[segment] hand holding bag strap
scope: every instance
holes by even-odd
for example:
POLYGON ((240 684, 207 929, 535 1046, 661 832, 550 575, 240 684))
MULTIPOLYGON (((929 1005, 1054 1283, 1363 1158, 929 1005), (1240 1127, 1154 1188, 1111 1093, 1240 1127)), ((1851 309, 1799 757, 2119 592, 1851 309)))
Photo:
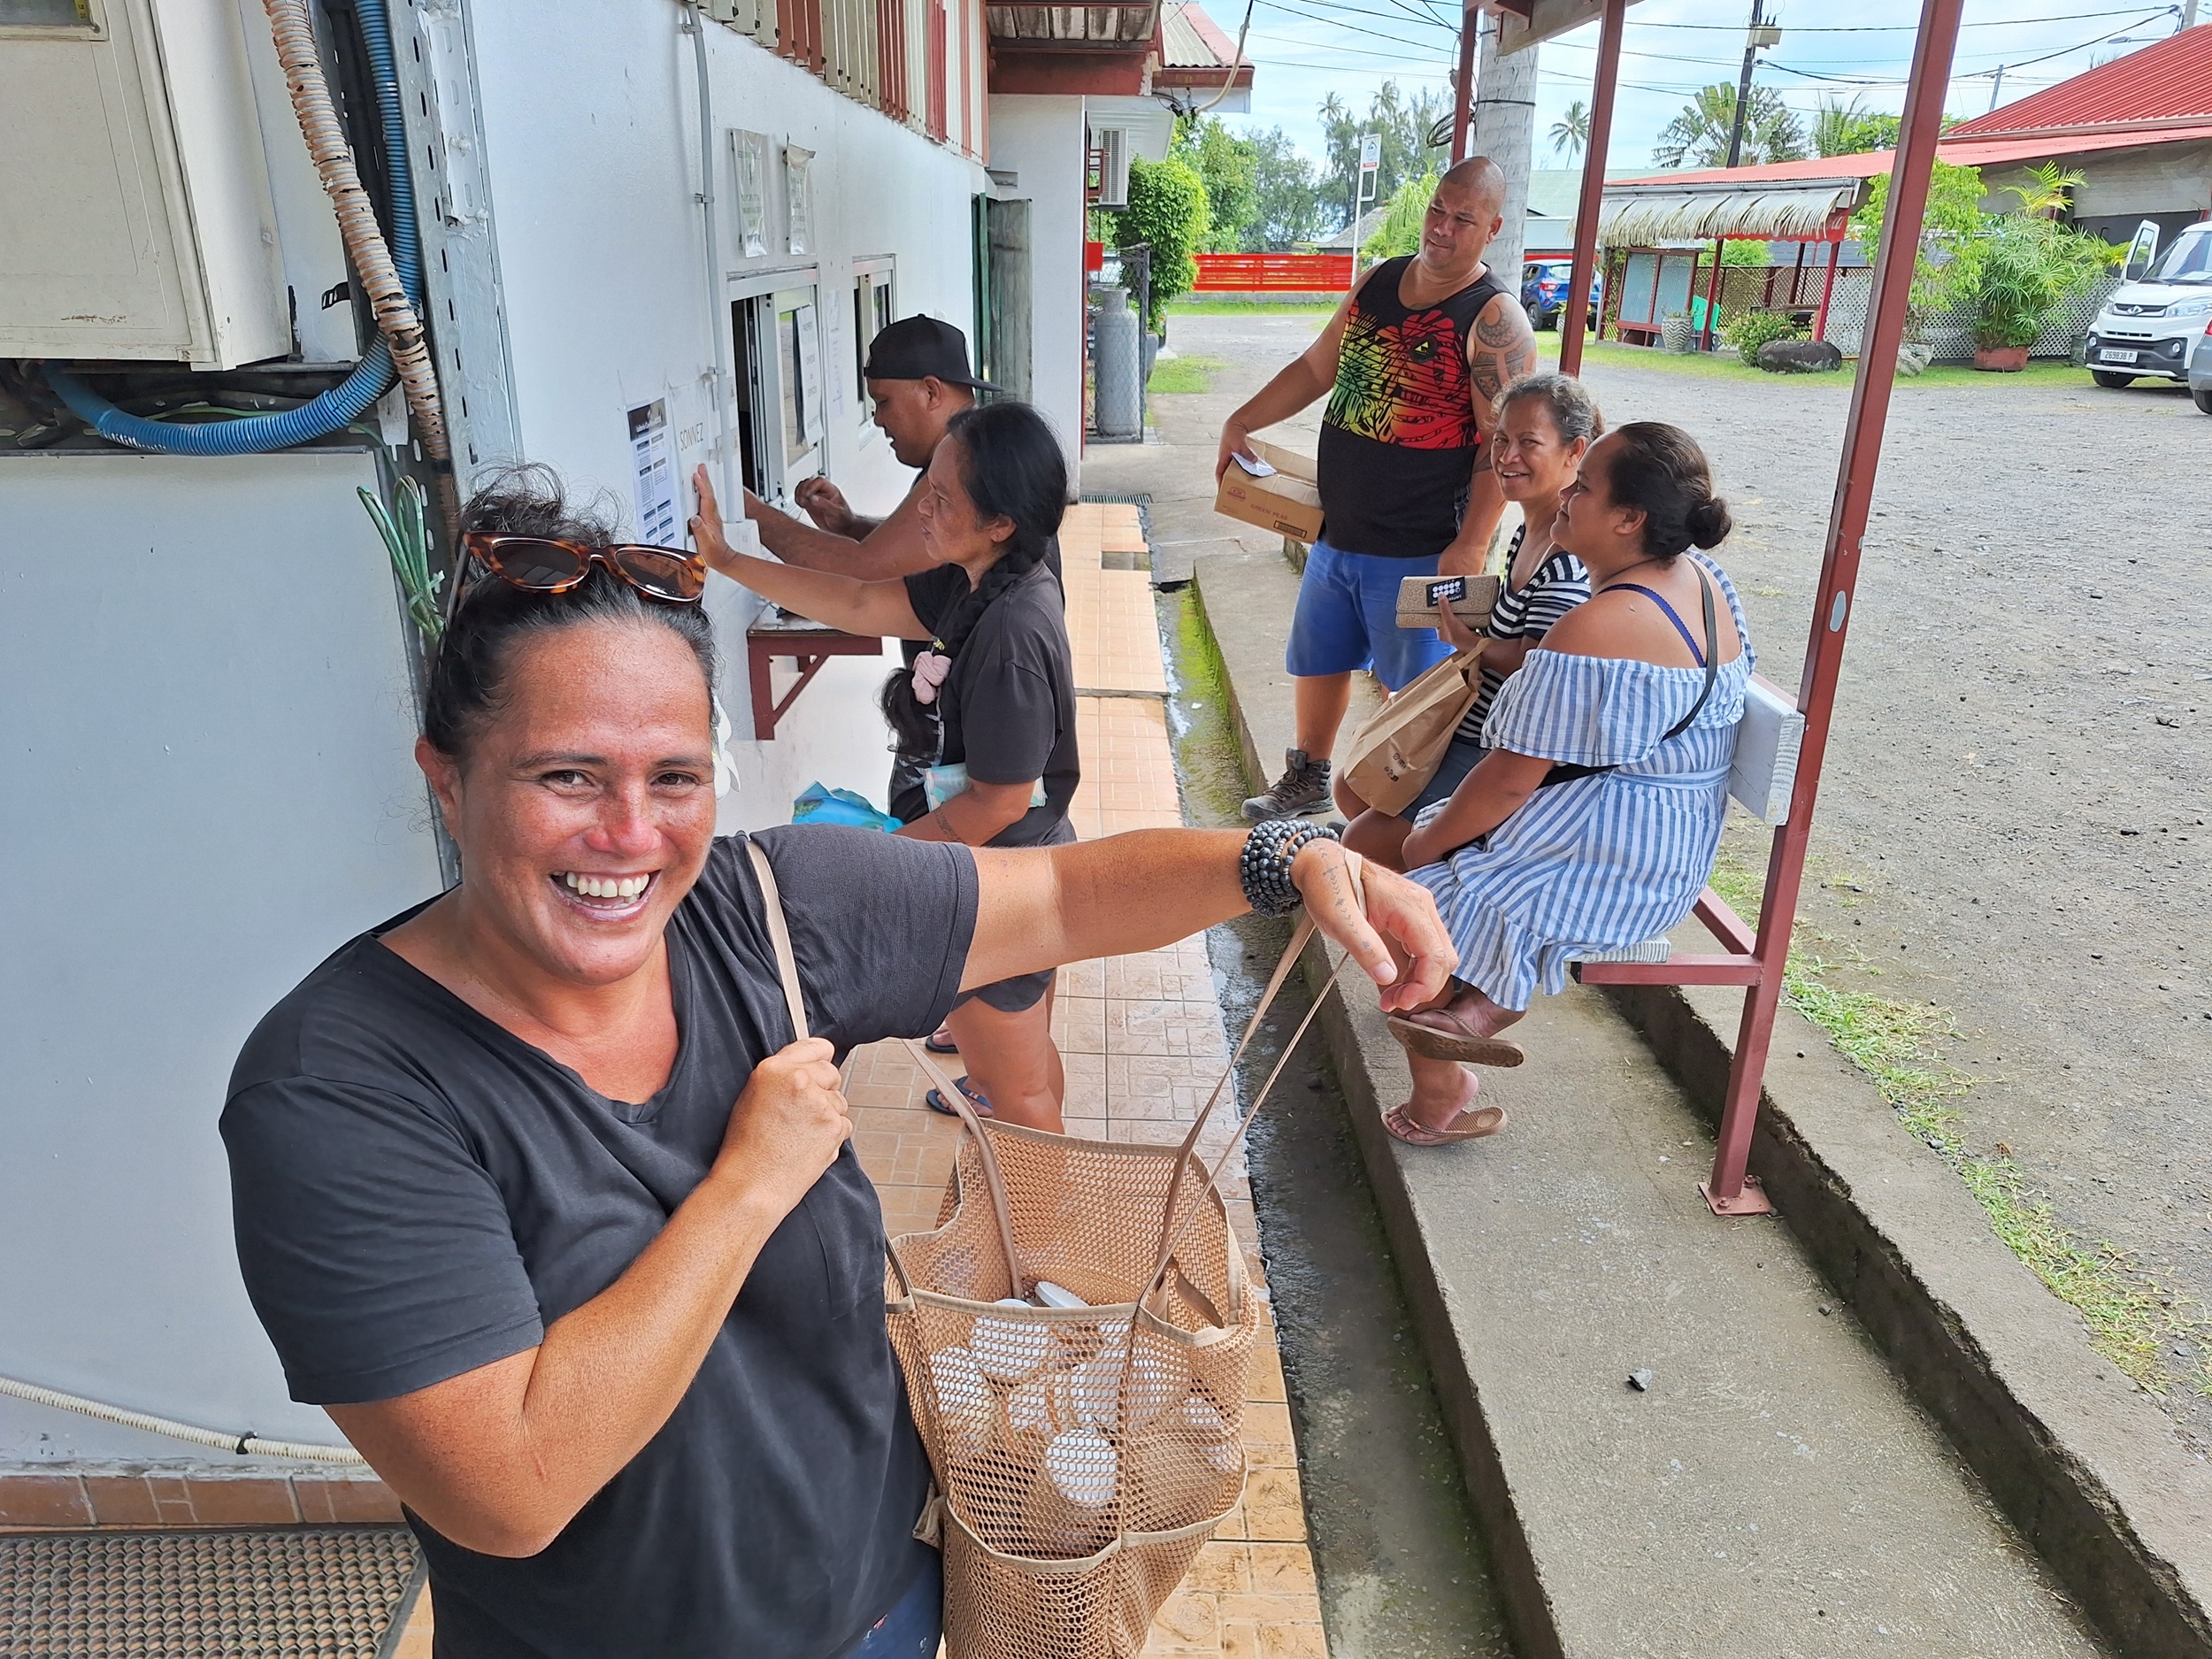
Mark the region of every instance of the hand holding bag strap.
POLYGON ((773 869, 758 842, 748 839, 747 850, 763 895, 764 918, 794 1031, 794 1041, 802 1041, 810 1035, 786 918, 773 869))
MULTIPOLYGON (((763 914, 796 1041, 805 1040, 810 1033, 780 888, 770 861, 757 842, 748 839, 747 852, 763 895, 763 914)), ((896 1249, 887 1239, 887 1251, 901 1289, 900 1304, 911 1305, 912 1279, 896 1249)))

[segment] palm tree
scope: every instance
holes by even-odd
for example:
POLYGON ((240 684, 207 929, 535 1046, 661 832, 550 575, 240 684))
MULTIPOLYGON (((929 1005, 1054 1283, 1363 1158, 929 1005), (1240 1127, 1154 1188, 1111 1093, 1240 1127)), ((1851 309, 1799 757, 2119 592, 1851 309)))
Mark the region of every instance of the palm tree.
POLYGON ((2006 186, 2003 192, 2019 197, 2023 212, 2030 216, 2057 219, 2070 205, 2070 192, 2086 181, 2085 173, 2078 170, 2062 169, 2056 161, 2048 161, 2028 170, 2029 183, 2006 186))
POLYGON ((1564 153, 1571 164, 1586 147, 1589 142, 1590 113, 1586 104, 1578 99, 1569 105, 1563 119, 1553 125, 1549 133, 1555 154, 1564 153))
MULTIPOLYGON (((1703 87, 1661 133, 1653 152, 1655 163, 1663 167, 1717 168, 1725 165, 1735 112, 1736 88, 1724 82, 1703 87)), ((1746 165, 1800 159, 1806 156, 1805 136, 1797 118, 1774 89, 1755 86, 1748 101, 1740 160, 1746 165)))
POLYGON ((1811 128, 1811 139, 1815 153, 1824 157, 1855 153, 1856 134, 1867 114, 1862 96, 1855 93, 1847 103, 1824 95, 1820 99, 1811 128))

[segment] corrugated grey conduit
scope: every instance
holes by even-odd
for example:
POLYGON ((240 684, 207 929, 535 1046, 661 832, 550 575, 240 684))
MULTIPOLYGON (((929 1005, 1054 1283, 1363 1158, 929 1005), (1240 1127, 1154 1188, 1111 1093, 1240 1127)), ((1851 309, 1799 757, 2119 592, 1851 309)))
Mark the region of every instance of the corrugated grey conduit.
POLYGON ((365 1460, 350 1447, 296 1442, 267 1439, 250 1432, 235 1433, 210 1429, 123 1408, 0 1376, 0 1393, 42 1406, 74 1412, 138 1430, 247 1455, 260 1455, 335 1464, 365 1465, 365 1460))

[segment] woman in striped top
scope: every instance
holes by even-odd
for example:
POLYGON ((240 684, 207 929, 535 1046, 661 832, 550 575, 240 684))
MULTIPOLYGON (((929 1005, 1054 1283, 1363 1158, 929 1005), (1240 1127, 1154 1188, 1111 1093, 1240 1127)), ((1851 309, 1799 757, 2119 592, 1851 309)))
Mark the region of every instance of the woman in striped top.
POLYGON ((1487 625, 1481 634, 1473 634, 1444 606, 1439 630, 1456 649, 1481 647, 1479 694, 1457 729, 1437 772, 1413 802, 1397 815, 1371 809, 1340 777, 1336 788, 1337 803, 1351 822, 1344 838, 1348 847, 1401 869, 1401 849, 1420 810, 1448 798, 1483 756, 1482 730, 1499 690, 1558 620, 1591 595, 1587 572, 1576 555, 1555 543, 1554 530, 1561 497, 1591 442, 1604 433, 1603 418, 1585 386, 1570 376, 1547 372, 1522 377, 1501 393, 1492 443, 1492 470, 1505 497, 1521 506, 1524 519, 1508 550, 1506 573, 1487 625))
POLYGON ((1385 1120, 1397 1138, 1422 1146, 1480 1137, 1503 1127, 1503 1111, 1477 1104, 1479 1080, 1463 1064, 1519 1064, 1523 1053, 1497 1033, 1521 1018, 1537 988, 1556 995, 1575 957, 1654 938, 1686 918, 1709 872, 1720 834, 1728 774, 1754 656, 1735 592, 1717 564, 1686 550, 1717 546, 1732 526, 1702 452, 1686 433, 1658 423, 1631 423, 1593 445, 1564 498, 1555 534, 1590 572, 1594 596, 1560 622, 1499 694, 1485 730, 1489 750, 1448 800, 1422 814, 1402 849, 1414 879, 1432 891, 1460 956, 1455 981, 1434 1004, 1389 1022, 1411 1061, 1414 1094, 1385 1120))

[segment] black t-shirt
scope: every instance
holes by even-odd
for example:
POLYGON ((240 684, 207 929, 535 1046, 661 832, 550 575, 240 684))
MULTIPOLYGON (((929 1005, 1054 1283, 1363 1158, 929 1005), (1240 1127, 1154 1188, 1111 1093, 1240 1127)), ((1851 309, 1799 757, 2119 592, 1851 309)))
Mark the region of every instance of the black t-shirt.
MULTIPOLYGON (((545 1327, 603 1291, 627 1269, 707 1173, 752 1066, 793 1037, 742 836, 719 840, 666 931, 680 1050, 665 1087, 641 1106, 609 1101, 562 1064, 487 1019, 376 941, 403 917, 342 947, 265 1017, 242 1052, 221 1124, 232 1166, 236 1240, 247 1288, 302 1402, 360 1403, 415 1391, 537 1345, 545 1327)), ((411 1516, 431 1566, 440 1654, 498 1659, 842 1655, 900 1599, 927 1556, 910 1537, 930 1481, 883 1321, 885 1240, 878 1198, 850 1144, 765 1244, 686 1394, 667 1423, 539 1556, 505 1560, 461 1548, 411 1516)), ((812 1030, 838 1048, 933 1030, 952 1004, 973 931, 978 885, 967 849, 830 826, 784 826, 759 836, 778 873, 812 1030)))
MULTIPOLYGON (((1041 846, 1073 840, 1066 814, 1079 780, 1071 658, 1060 581, 1042 562, 997 595, 956 653, 939 698, 943 730, 941 764, 964 763, 972 781, 1006 785, 1042 780, 1047 799, 987 843, 995 847, 1041 846)), ((967 601, 972 590, 964 568, 944 564, 904 578, 910 602, 925 627, 940 630, 967 601)))

